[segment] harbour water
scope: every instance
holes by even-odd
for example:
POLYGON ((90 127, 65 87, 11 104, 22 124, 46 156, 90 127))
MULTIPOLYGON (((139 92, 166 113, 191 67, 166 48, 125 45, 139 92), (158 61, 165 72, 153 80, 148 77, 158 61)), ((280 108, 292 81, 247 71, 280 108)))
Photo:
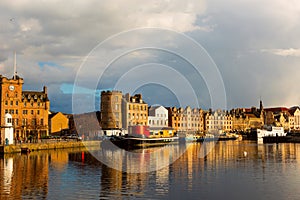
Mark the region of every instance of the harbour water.
MULTIPOLYGON (((0 157, 0 199, 131 199, 300 199, 300 192, 299 188, 300 180, 300 144, 294 143, 268 144, 260 144, 248 141, 220 141, 214 145, 205 157, 199 156, 200 150, 205 147, 203 143, 191 143, 183 154, 178 159, 162 169, 144 173, 129 173, 116 170, 101 163, 89 152, 82 149, 69 149, 33 152, 26 154, 13 154, 0 157)), ((169 154, 165 153, 157 157, 157 163, 162 156, 167 156, 177 147, 173 145, 168 148, 169 154)), ((148 164, 143 157, 143 165, 148 164)), ((116 154, 116 150, 110 154, 116 154)))

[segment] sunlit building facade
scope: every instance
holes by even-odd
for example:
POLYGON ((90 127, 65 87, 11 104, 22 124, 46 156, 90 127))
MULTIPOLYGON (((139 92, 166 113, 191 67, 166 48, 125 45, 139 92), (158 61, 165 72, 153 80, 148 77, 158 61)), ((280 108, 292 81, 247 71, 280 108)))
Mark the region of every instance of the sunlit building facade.
MULTIPOLYGON (((26 140, 30 136, 37 139, 48 135, 48 117, 50 106, 50 102, 48 98, 47 87, 44 86, 43 91, 23 91, 22 87, 24 83, 23 78, 21 78, 15 73, 11 79, 0 75, 0 96, 1 100, 0 103, 1 111, 0 115, 1 119, 1 128, 4 124, 4 117, 6 113, 10 113, 13 118, 12 120, 14 129, 14 138, 20 140, 26 140)), ((2 135, 2 129, 1 131, 1 137, 2 135)))

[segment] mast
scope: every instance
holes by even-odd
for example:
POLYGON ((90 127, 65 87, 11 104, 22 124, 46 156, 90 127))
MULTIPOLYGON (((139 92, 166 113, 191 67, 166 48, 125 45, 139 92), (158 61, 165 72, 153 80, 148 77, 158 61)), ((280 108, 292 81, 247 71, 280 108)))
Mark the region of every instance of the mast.
POLYGON ((14 53, 14 70, 13 79, 16 80, 17 71, 16 70, 17 66, 16 61, 16 50, 14 53))

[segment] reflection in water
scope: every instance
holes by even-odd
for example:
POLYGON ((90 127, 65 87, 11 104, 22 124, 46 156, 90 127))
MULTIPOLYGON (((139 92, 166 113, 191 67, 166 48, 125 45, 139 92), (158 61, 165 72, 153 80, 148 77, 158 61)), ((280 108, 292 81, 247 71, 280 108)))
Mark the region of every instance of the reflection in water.
MULTIPOLYGON (((187 146, 187 150, 180 158, 170 165, 159 170, 145 173, 129 173, 116 170, 104 165, 89 153, 80 149, 33 152, 27 155, 6 155, 0 158, 0 199, 127 199, 131 198, 160 199, 268 199, 299 199, 300 193, 298 189, 300 178, 297 176, 300 170, 300 144, 258 144, 251 142, 225 141, 217 143, 212 149, 213 143, 193 143, 187 146), (211 152, 204 157, 198 156, 204 151, 208 151, 212 148, 211 152)), ((151 164, 156 167, 166 157, 171 158, 173 153, 180 152, 180 146, 170 145, 162 149, 156 148, 137 150, 141 168, 151 164)), ((104 152, 109 159, 122 159, 122 167, 131 168, 130 157, 122 157, 122 151, 113 150, 104 152)), ((99 153, 99 150, 92 153, 99 153)))

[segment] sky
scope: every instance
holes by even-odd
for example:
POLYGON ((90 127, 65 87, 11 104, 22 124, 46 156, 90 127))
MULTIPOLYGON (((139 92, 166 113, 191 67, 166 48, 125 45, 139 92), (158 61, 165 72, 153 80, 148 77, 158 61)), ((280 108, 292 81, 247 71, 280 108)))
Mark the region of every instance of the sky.
POLYGON ((120 90, 124 93, 142 93, 144 99, 149 105, 156 104, 167 106, 189 106, 207 109, 211 107, 230 108, 258 106, 261 98, 265 107, 280 106, 290 107, 300 104, 299 82, 300 76, 300 2, 296 0, 208 0, 167 0, 147 1, 129 0, 125 1, 117 0, 60 1, 20 0, 2 0, 0 4, 0 74, 9 77, 13 76, 13 54, 17 51, 17 72, 24 80, 23 90, 42 90, 43 86, 47 85, 51 104, 51 110, 72 113, 99 110, 99 96, 102 90, 120 90))

